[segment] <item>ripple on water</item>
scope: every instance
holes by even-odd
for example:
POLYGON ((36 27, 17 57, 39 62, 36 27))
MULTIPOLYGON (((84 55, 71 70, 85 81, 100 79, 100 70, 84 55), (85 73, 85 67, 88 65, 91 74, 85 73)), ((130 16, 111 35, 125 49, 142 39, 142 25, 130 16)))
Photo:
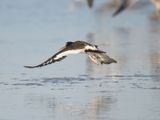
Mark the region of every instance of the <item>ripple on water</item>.
MULTIPOLYGON (((68 88, 76 84, 84 84, 85 89, 86 88, 89 88, 91 83, 93 84, 94 83, 98 85, 100 86, 98 87, 103 87, 104 85, 115 84, 125 87, 128 87, 142 89, 146 89, 159 90, 160 88, 155 84, 150 83, 150 79, 152 83, 154 79, 155 80, 156 80, 155 82, 159 83, 159 80, 160 76, 158 75, 149 75, 139 74, 136 74, 132 75, 109 75, 102 77, 92 77, 88 75, 81 75, 77 77, 51 77, 33 78, 23 78, 25 79, 19 78, 13 78, 13 81, 0 82, 0 85, 3 86, 7 85, 16 86, 53 86, 60 86, 61 88, 57 88, 60 89, 61 89, 63 87, 68 88), (96 82, 91 82, 94 81, 96 82), (125 82, 122 82, 123 81, 125 82)), ((106 91, 102 91, 100 92, 104 92, 106 91)))
POLYGON ((11 85, 15 86, 43 86, 43 84, 39 83, 15 83, 11 85))

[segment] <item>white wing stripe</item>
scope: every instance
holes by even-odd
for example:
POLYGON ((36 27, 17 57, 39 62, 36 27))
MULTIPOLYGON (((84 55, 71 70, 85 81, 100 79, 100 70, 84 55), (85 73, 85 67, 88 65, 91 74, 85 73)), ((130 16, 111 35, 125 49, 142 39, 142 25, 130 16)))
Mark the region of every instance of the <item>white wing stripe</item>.
POLYGON ((97 50, 97 48, 93 46, 86 45, 85 48, 87 50, 97 50))
POLYGON ((72 54, 77 54, 81 52, 85 52, 84 51, 83 49, 79 49, 77 50, 69 50, 61 53, 57 55, 54 59, 55 60, 62 58, 64 56, 66 56, 72 54))

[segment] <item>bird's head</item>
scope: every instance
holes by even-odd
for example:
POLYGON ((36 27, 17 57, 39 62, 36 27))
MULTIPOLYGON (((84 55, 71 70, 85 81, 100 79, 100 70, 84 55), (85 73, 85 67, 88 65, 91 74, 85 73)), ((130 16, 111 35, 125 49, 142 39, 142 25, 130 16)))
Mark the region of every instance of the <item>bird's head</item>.
POLYGON ((71 45, 73 42, 70 41, 65 43, 67 44, 65 45, 66 47, 71 45))
POLYGON ((71 45, 73 42, 69 41, 70 42, 66 42, 65 46, 60 49, 61 50, 62 50, 71 45))

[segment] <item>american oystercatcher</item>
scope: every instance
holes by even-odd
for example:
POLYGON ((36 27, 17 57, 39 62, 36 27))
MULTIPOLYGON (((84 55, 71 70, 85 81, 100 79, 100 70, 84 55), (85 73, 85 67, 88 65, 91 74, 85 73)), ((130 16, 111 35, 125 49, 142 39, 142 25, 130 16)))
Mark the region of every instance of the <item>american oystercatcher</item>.
POLYGON ((73 54, 84 53, 88 54, 89 57, 93 63, 98 64, 100 63, 103 64, 117 63, 114 59, 110 58, 106 53, 106 52, 99 50, 97 45, 95 45, 82 41, 77 41, 73 42, 67 42, 63 48, 58 52, 51 57, 47 59, 47 60, 42 63, 38 65, 32 66, 25 66, 23 67, 29 68, 33 68, 45 66, 49 64, 56 63, 54 62, 60 61, 67 57, 67 55, 73 54))

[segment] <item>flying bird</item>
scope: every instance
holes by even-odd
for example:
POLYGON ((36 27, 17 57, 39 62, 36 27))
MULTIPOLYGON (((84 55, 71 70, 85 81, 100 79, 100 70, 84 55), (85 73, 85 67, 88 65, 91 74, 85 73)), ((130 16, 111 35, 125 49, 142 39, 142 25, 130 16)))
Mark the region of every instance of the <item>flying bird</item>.
POLYGON ((92 8, 94 3, 94 0, 87 0, 87 3, 90 8, 92 8))
MULTIPOLYGON (((119 7, 113 14, 113 16, 115 16, 122 12, 123 11, 130 6, 134 5, 136 2, 141 1, 139 0, 121 0, 121 3, 119 7)), ((149 0, 155 5, 156 9, 156 13, 159 18, 160 14, 160 0, 149 0)))
POLYGON ((117 15, 129 7, 133 5, 137 2, 139 1, 137 0, 120 0, 121 2, 120 6, 118 8, 113 14, 113 16, 116 16, 117 15))
POLYGON ((62 60, 68 56, 68 55, 82 53, 86 53, 89 57, 92 62, 96 64, 106 64, 117 63, 117 61, 112 58, 109 57, 106 53, 106 52, 99 50, 97 45, 95 45, 82 41, 69 42, 71 41, 67 42, 66 42, 65 46, 58 52, 51 57, 49 58, 45 61, 40 64, 33 66, 23 66, 27 68, 32 68, 41 67, 54 63, 62 60))
MULTIPOLYGON (((129 6, 131 5, 131 0, 121 0, 121 3, 117 10, 113 13, 113 16, 115 16, 122 12, 124 10, 129 6)), ((135 1, 134 0, 134 2, 135 2, 135 1)), ((133 4, 133 3, 132 2, 132 4, 133 4)))

